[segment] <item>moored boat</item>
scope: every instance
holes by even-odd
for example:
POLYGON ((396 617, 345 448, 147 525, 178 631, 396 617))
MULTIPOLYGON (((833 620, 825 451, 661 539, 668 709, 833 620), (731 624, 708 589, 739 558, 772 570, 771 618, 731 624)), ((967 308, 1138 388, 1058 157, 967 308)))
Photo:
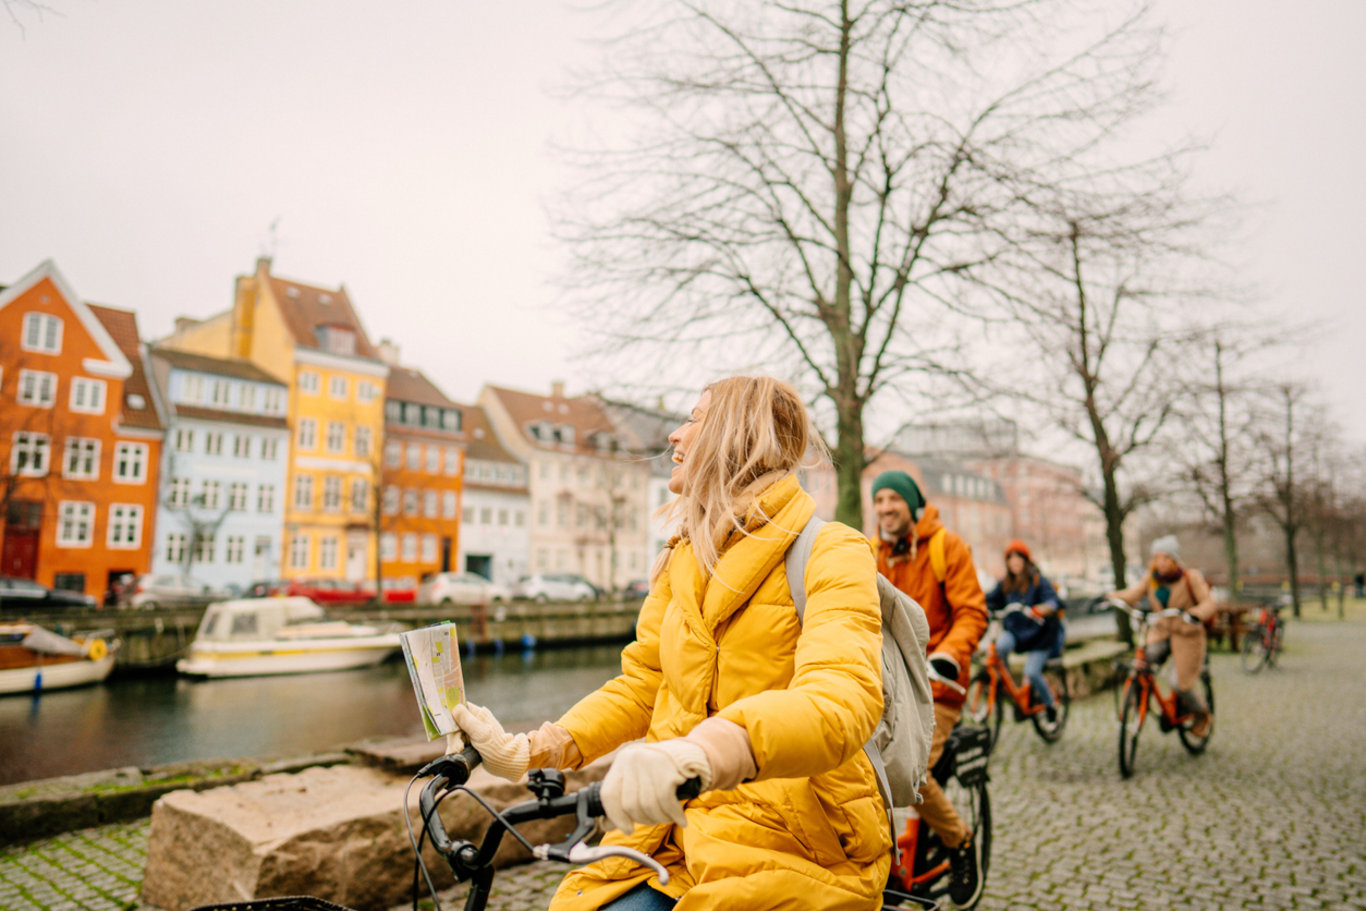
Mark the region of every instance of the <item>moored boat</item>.
POLYGON ((70 638, 59 635, 32 623, 20 620, 0 623, 0 694, 26 693, 79 686, 102 681, 110 674, 114 666, 116 646, 112 649, 104 638, 93 636, 70 638))
POLYGON ((208 606, 186 657, 176 663, 177 670, 184 674, 214 678, 306 673, 351 669, 378 664, 401 647, 398 633, 369 625, 330 619, 318 605, 304 596, 223 601, 208 606))

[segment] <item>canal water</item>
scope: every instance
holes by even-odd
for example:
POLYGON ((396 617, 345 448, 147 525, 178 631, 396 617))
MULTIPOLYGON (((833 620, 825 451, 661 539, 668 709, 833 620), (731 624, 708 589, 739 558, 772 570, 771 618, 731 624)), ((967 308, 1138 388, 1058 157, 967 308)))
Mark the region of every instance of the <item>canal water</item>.
MULTIPOLYGON (((400 658, 369 669, 304 675, 196 681, 173 675, 113 679, 93 687, 0 697, 0 785, 125 766, 146 767, 191 760, 245 757, 292 757, 339 748, 370 737, 422 736, 422 725, 406 668, 400 658)), ((551 720, 618 672, 621 645, 462 657, 468 698, 487 706, 506 724, 551 720)))

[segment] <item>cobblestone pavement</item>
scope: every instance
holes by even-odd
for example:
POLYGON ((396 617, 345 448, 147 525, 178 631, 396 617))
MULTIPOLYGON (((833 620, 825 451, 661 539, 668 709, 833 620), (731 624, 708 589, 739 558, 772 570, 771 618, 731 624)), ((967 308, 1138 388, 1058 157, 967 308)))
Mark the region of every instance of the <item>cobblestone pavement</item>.
MULTIPOLYGON (((1366 908, 1366 780, 1361 771, 1366 741, 1366 622, 1291 624, 1281 666, 1254 676, 1242 674, 1235 656, 1217 653, 1213 659, 1217 722, 1209 750, 1200 758, 1187 755, 1175 734, 1163 735, 1152 722, 1142 731, 1134 778, 1121 781, 1117 768, 1117 736, 1112 697, 1105 692, 1075 707, 1061 743, 1047 747, 1026 724, 1007 724, 992 765, 993 849, 983 908, 1094 909, 1123 908, 1366 908)), ((25 846, 0 848, 0 910, 80 909, 155 911, 137 902, 148 823, 142 821, 63 835, 25 846)), ((490 907, 502 911, 544 909, 564 868, 539 862, 500 875, 490 907)), ((464 896, 457 889, 443 895, 442 907, 459 908, 464 896)))

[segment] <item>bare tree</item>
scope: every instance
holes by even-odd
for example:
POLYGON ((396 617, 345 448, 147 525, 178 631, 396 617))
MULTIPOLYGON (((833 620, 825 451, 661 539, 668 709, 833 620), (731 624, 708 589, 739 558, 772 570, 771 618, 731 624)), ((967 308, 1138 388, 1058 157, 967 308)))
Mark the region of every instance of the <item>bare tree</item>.
POLYGON ((610 45, 606 71, 594 89, 638 114, 639 136, 615 150, 585 150, 582 162, 592 176, 566 201, 560 224, 575 254, 571 273, 581 312, 606 331, 602 350, 649 364, 652 374, 753 365, 786 372, 812 393, 837 465, 839 519, 861 524, 861 475, 866 463, 865 426, 870 406, 886 391, 925 406, 928 376, 952 376, 979 297, 974 293, 1012 237, 1003 226, 1017 218, 1039 186, 1075 180, 1120 125, 1142 110, 1150 97, 1158 44, 1144 5, 1089 10, 1050 0, 808 0, 739 4, 680 0, 628 7, 627 35, 610 45))

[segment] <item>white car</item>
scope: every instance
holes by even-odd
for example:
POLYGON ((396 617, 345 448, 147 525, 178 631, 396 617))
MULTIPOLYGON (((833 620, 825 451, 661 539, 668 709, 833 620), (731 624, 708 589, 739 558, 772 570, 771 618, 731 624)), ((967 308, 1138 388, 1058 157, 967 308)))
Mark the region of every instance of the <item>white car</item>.
POLYGON ((536 574, 524 577, 513 586, 512 593, 514 597, 543 601, 582 601, 593 600, 598 597, 598 590, 582 576, 571 574, 536 574))
POLYGON ((208 584, 188 576, 169 574, 147 574, 138 578, 128 602, 129 607, 143 609, 190 607, 199 607, 230 597, 228 592, 214 588, 208 584))
POLYGON ((448 572, 435 574, 420 584, 416 597, 417 603, 433 605, 466 604, 486 604, 490 602, 508 600, 510 596, 506 587, 491 582, 478 574, 467 572, 448 572))

